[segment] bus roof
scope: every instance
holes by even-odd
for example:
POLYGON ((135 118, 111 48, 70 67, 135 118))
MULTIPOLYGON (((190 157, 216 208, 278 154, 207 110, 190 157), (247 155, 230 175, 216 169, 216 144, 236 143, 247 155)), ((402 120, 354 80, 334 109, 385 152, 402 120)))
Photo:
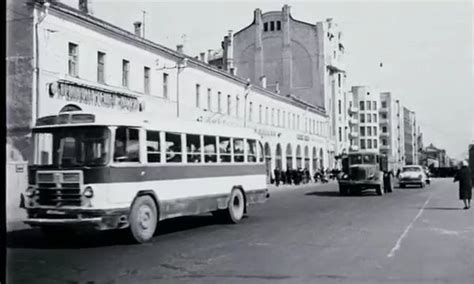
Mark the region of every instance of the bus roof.
POLYGON ((194 134, 200 134, 220 136, 251 138, 257 139, 261 137, 249 128, 224 126, 224 125, 190 121, 175 119, 160 119, 142 114, 126 113, 116 114, 118 113, 89 113, 81 111, 72 111, 70 112, 64 112, 57 115, 48 116, 39 118, 34 129, 61 127, 94 126, 115 126, 138 127, 144 128, 152 130, 174 132, 194 134))

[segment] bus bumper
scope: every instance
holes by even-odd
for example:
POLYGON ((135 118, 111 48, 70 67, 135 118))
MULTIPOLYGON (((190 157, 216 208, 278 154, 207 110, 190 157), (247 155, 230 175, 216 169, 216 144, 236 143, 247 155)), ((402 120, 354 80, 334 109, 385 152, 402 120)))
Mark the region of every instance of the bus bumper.
POLYGON ((129 208, 123 209, 91 210, 83 209, 66 210, 58 209, 27 209, 28 217, 23 223, 33 226, 54 226, 77 227, 84 227, 99 230, 119 229, 128 227, 129 225, 128 220, 129 208))

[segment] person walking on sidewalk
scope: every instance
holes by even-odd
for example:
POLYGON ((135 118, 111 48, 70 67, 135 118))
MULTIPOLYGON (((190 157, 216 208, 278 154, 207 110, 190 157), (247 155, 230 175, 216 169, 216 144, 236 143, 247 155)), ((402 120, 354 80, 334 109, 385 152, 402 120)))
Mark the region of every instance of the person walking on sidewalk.
POLYGON ((465 206, 464 209, 469 209, 472 197, 472 174, 467 162, 465 160, 460 163, 460 168, 456 174, 453 182, 459 181, 459 199, 463 201, 465 206))
POLYGON ((280 183, 281 173, 280 169, 278 167, 274 169, 274 173, 275 181, 276 186, 278 187, 280 183))

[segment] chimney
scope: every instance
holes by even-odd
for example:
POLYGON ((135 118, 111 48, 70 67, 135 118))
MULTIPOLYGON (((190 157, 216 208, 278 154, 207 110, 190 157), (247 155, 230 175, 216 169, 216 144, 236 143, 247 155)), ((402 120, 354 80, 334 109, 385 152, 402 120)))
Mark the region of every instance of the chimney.
POLYGON ((209 49, 207 55, 207 59, 209 62, 212 58, 212 51, 213 50, 209 49))
POLYGON ((200 55, 200 61, 201 61, 205 63, 207 63, 206 60, 206 53, 205 52, 201 52, 200 55))
POLYGON ((267 88, 267 83, 266 76, 264 75, 260 77, 260 81, 261 85, 263 88, 267 88))
POLYGON ((275 91, 278 95, 280 93, 279 84, 278 80, 275 84, 275 91))
POLYGON ((185 47, 181 44, 180 44, 176 46, 176 48, 179 53, 183 53, 183 47, 185 47))
POLYGON ((138 21, 137 21, 133 23, 134 27, 134 31, 136 36, 141 37, 142 37, 141 32, 142 22, 138 21))
POLYGON ((228 38, 227 43, 227 54, 226 52, 227 60, 226 59, 228 70, 230 70, 234 69, 233 56, 233 31, 229 29, 227 37, 228 38))
POLYGON ((89 14, 93 14, 92 9, 92 5, 91 0, 79 0, 79 10, 84 13, 89 14))

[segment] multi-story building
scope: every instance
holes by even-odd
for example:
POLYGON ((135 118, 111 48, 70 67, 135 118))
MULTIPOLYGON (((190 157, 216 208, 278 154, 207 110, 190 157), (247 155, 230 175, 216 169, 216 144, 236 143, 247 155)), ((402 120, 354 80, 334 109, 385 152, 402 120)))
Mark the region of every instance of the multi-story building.
POLYGON ((402 154, 400 145, 398 113, 397 101, 395 100, 390 92, 380 92, 380 107, 379 111, 380 115, 379 123, 380 129, 380 153, 387 156, 389 168, 395 171, 402 166, 402 154))
POLYGON ((328 146, 330 165, 336 162, 334 157, 348 151, 348 118, 344 108, 347 104, 347 95, 345 91, 344 45, 342 34, 338 26, 331 18, 323 22, 309 23, 297 20, 292 17, 289 5, 284 5, 281 11, 271 11, 262 14, 260 9, 255 9, 253 22, 248 26, 235 33, 231 31, 226 35, 222 43, 222 51, 216 54, 211 52, 211 63, 220 68, 231 72, 244 79, 249 79, 252 84, 256 84, 273 91, 285 97, 294 97, 324 111, 328 116, 328 121, 330 128, 328 146))
POLYGON ((358 138, 353 138, 359 140, 358 150, 379 152, 379 118, 380 96, 379 92, 367 86, 353 86, 352 89, 353 102, 352 104, 358 107, 358 121, 351 126, 354 127, 358 127, 358 138))
POLYGON ((442 149, 435 147, 432 143, 425 148, 424 148, 421 155, 422 159, 420 164, 425 166, 438 168, 436 167, 450 167, 451 163, 449 157, 447 157, 446 152, 444 149, 442 149))
POLYGON ((417 129, 415 112, 412 111, 405 107, 403 107, 403 115, 404 135, 405 157, 405 164, 410 165, 417 164, 418 162, 417 136, 417 129))
POLYGON ((278 166, 283 169, 305 167, 313 171, 318 168, 332 166, 328 160, 330 127, 327 114, 322 109, 295 97, 281 96, 273 91, 236 76, 225 70, 217 69, 206 62, 184 54, 181 45, 175 50, 142 38, 140 22, 134 24, 134 32, 127 31, 93 16, 88 9, 88 0, 80 0, 79 9, 57 2, 33 1, 22 13, 31 15, 32 19, 26 27, 22 21, 9 21, 9 42, 21 41, 22 46, 35 48, 24 48, 22 56, 28 59, 27 63, 15 58, 15 46, 8 46, 9 77, 7 100, 7 128, 10 148, 20 153, 22 159, 31 161, 33 157, 28 134, 37 118, 69 110, 82 110, 90 112, 135 112, 151 119, 173 119, 201 121, 210 125, 217 123, 254 129, 263 138, 269 172, 278 166), (13 23, 23 23, 19 27, 13 23))

